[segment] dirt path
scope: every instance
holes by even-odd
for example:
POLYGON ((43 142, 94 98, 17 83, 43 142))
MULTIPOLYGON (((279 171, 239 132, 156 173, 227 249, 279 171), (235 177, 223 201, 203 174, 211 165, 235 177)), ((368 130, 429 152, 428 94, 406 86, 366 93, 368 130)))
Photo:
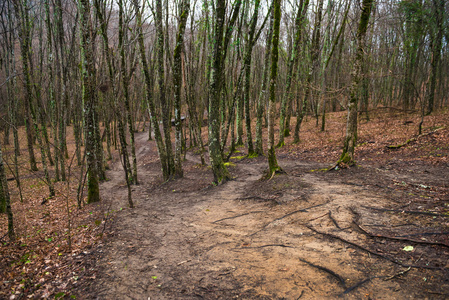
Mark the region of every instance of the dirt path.
MULTIPOLYGON (((162 184, 156 150, 153 142, 146 142, 147 133, 138 133, 137 137, 140 185, 133 187, 134 210, 126 209, 126 188, 120 162, 116 162, 108 173, 110 180, 102 185, 103 197, 107 202, 115 219, 108 224, 110 234, 100 251, 101 257, 97 264, 97 279, 88 290, 92 298, 109 299, 313 299, 342 297, 352 299, 446 298, 449 285, 448 277, 449 247, 380 240, 376 242, 353 223, 362 224, 368 233, 381 228, 383 233, 393 236, 401 231, 411 232, 414 223, 422 221, 420 216, 411 215, 406 222, 392 213, 378 212, 366 207, 383 208, 392 205, 386 189, 376 188, 380 181, 373 182, 374 170, 361 168, 355 176, 361 181, 309 171, 325 167, 319 164, 280 159, 280 163, 288 173, 266 181, 259 180, 267 165, 263 158, 242 160, 230 170, 236 179, 220 186, 211 186, 212 178, 209 169, 197 166, 197 157, 187 156, 185 178, 162 184), (408 269, 408 265, 435 266, 435 270, 416 268, 408 269), (415 246, 411 253, 401 250, 407 245, 415 246)), ((384 170, 383 180, 391 180, 392 173, 384 170)))

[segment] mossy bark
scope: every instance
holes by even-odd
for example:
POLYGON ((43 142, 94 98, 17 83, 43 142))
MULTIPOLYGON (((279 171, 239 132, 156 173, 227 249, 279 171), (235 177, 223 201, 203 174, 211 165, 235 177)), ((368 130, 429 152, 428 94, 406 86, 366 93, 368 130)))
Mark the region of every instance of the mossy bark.
POLYGON ((159 92, 159 99, 161 104, 162 114, 162 121, 164 136, 166 158, 165 163, 169 178, 173 176, 175 171, 172 145, 171 140, 171 111, 170 102, 166 97, 165 74, 164 51, 165 53, 165 41, 163 28, 162 1, 160 0, 156 0, 156 12, 155 16, 156 28, 157 62, 157 68, 159 92))
POLYGON ((153 82, 152 77, 150 74, 148 63, 146 56, 144 41, 142 30, 142 14, 140 10, 140 5, 137 0, 133 0, 133 4, 136 14, 136 20, 138 32, 137 40, 141 59, 142 68, 144 75, 146 91, 146 104, 147 104, 150 117, 151 124, 153 128, 155 141, 157 146, 159 158, 160 159, 163 176, 165 180, 169 179, 171 175, 168 168, 167 160, 167 156, 159 126, 159 122, 156 113, 156 109, 155 104, 153 98, 153 82))
POLYGON ((254 12, 250 22, 250 28, 247 37, 247 43, 245 57, 244 61, 245 71, 244 97, 245 119, 246 130, 247 136, 247 141, 248 155, 254 155, 255 153, 252 137, 251 128, 250 103, 250 84, 251 74, 252 54, 255 42, 255 31, 259 12, 260 0, 256 0, 254 4, 254 12))
POLYGON ((34 148, 33 143, 34 139, 32 122, 30 114, 30 105, 32 105, 32 91, 31 72, 29 64, 29 57, 31 50, 31 43, 30 32, 31 24, 29 18, 27 1, 13 1, 14 9, 16 17, 19 23, 18 33, 19 33, 20 46, 22 59, 24 80, 23 81, 25 93, 24 94, 25 121, 27 141, 27 146, 29 157, 30 170, 34 171, 38 170, 34 152, 34 148))
POLYGON ((129 159, 128 152, 126 148, 126 137, 125 132, 121 133, 120 129, 124 130, 124 124, 120 124, 122 121, 121 113, 116 116, 119 120, 119 127, 120 143, 124 144, 125 148, 123 152, 123 145, 122 147, 123 163, 126 167, 127 177, 133 184, 138 184, 137 171, 137 160, 135 148, 134 127, 130 108, 129 85, 129 79, 125 53, 125 29, 129 26, 124 23, 124 15, 123 0, 118 0, 119 12, 119 43, 121 67, 120 69, 121 73, 124 102, 126 118, 128 125, 131 146, 132 164, 132 169, 129 159))
POLYGON ((90 10, 90 3, 86 0, 79 0, 79 5, 81 13, 80 25, 82 64, 82 78, 83 92, 82 96, 83 100, 85 115, 84 113, 85 135, 85 142, 87 162, 88 182, 88 194, 87 203, 92 203, 100 201, 99 186, 99 180, 97 154, 98 148, 96 144, 100 141, 97 138, 95 130, 96 123, 95 119, 96 115, 95 111, 97 99, 96 92, 96 79, 95 63, 93 53, 94 43, 92 39, 92 28, 90 10))
POLYGON ((270 17, 270 22, 266 42, 265 53, 264 68, 262 82, 262 86, 257 105, 257 113, 256 129, 255 148, 255 152, 259 155, 263 155, 263 139, 262 135, 263 119, 264 109, 266 105, 268 97, 268 91, 267 93, 268 85, 268 80, 270 65, 271 42, 273 33, 274 13, 272 8, 268 13, 270 17))
POLYGON ((355 161, 354 154, 357 141, 357 130, 358 116, 357 112, 359 87, 362 77, 363 79, 362 68, 362 64, 365 48, 365 37, 370 16, 374 0, 363 0, 362 11, 357 33, 357 47, 355 60, 352 72, 352 81, 350 87, 350 96, 348 110, 346 136, 344 142, 343 151, 337 164, 354 165, 355 161))
POLYGON ((209 120, 208 124, 209 130, 209 152, 212 169, 214 176, 214 182, 218 184, 218 183, 231 179, 229 173, 223 162, 220 140, 220 101, 222 72, 223 44, 222 42, 226 8, 226 0, 217 0, 215 11, 216 20, 215 21, 215 30, 213 54, 213 60, 211 70, 211 76, 209 98, 209 120))
POLYGON ((268 153, 269 175, 282 170, 278 165, 275 151, 274 138, 275 107, 276 103, 276 84, 277 80, 278 64, 278 60, 279 48, 278 50, 279 40, 280 25, 281 15, 281 0, 273 0, 274 17, 274 21, 272 43, 271 61, 270 82, 269 94, 270 94, 269 102, 268 115, 268 153))
POLYGON ((1 145, 0 146, 0 213, 6 212, 8 220, 8 235, 11 241, 15 241, 15 237, 13 221, 13 215, 11 207, 11 203, 9 191, 7 183, 6 175, 3 160, 1 145))
POLYGON ((182 131, 181 108, 181 96, 182 74, 182 59, 181 55, 183 47, 184 41, 184 36, 190 4, 190 0, 186 0, 182 2, 182 9, 179 21, 178 34, 177 32, 176 44, 174 50, 173 59, 174 63, 173 70, 174 97, 175 119, 175 177, 179 178, 183 176, 182 161, 182 131))
POLYGON ((297 118, 296 122, 294 135, 294 139, 293 143, 299 143, 299 133, 302 122, 306 113, 309 97, 311 92, 311 88, 312 80, 318 66, 318 60, 320 52, 320 46, 321 26, 322 18, 323 0, 320 0, 318 7, 318 12, 315 21, 312 41, 311 52, 311 66, 308 74, 307 75, 306 83, 303 101, 301 106, 297 102, 297 118))

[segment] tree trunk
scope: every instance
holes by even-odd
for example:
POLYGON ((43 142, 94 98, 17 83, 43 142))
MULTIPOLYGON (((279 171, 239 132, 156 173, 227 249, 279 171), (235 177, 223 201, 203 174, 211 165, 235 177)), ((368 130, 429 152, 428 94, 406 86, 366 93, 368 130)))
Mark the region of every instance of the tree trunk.
POLYGON ((271 61, 270 80, 269 94, 270 96, 269 100, 268 117, 268 155, 269 175, 272 176, 272 174, 281 170, 277 162, 276 153, 275 154, 274 135, 275 112, 276 98, 276 92, 277 88, 276 84, 277 80, 278 64, 278 58, 279 48, 278 50, 279 40, 280 25, 281 15, 281 0, 273 0, 274 17, 274 21, 272 43, 271 61))
POLYGON ((182 1, 181 7, 182 6, 181 14, 179 20, 179 25, 174 52, 173 58, 174 64, 173 73, 174 95, 175 121, 176 132, 175 133, 175 176, 179 178, 183 176, 182 163, 182 139, 181 106, 181 102, 182 68, 182 61, 181 53, 183 48, 184 40, 184 36, 190 4, 190 0, 182 1))
POLYGON ((27 146, 29 155, 30 171, 36 171, 38 170, 34 153, 34 148, 33 143, 34 139, 32 122, 30 114, 30 107, 32 99, 32 85, 29 64, 29 56, 31 51, 30 28, 30 24, 27 4, 26 0, 23 3, 17 1, 13 1, 16 17, 19 23, 19 37, 21 48, 21 52, 23 68, 24 81, 23 82, 25 91, 24 96, 25 118, 27 141, 27 146))
POLYGON ((296 77, 297 69, 297 64, 299 57, 300 43, 302 35, 302 31, 304 20, 306 16, 309 3, 309 0, 301 0, 299 6, 297 14, 295 20, 295 33, 294 42, 288 63, 287 70, 287 74, 286 89, 285 93, 282 97, 281 109, 280 116, 280 120, 279 141, 276 147, 282 147, 284 144, 284 137, 289 136, 290 132, 289 123, 289 120, 287 125, 286 122, 289 118, 287 116, 288 112, 288 108, 293 100, 293 93, 290 92, 292 81, 292 79, 296 77))
POLYGON ((248 156, 251 156, 255 154, 252 138, 251 127, 250 104, 250 83, 251 75, 252 55, 253 49, 256 41, 255 38, 255 31, 259 12, 260 0, 255 0, 254 9, 254 13, 250 22, 250 27, 247 38, 247 45, 244 62, 245 72, 245 77, 244 92, 243 99, 244 97, 245 115, 245 121, 247 136, 247 140, 248 156))
POLYGON ((82 74, 83 94, 85 126, 85 142, 87 162, 88 182, 88 194, 87 203, 92 203, 100 201, 99 186, 99 176, 97 151, 99 147, 95 127, 97 123, 95 119, 97 115, 95 111, 97 107, 96 82, 96 74, 95 63, 93 53, 94 42, 92 38, 92 28, 90 10, 90 4, 88 0, 79 0, 81 15, 81 22, 80 26, 82 61, 82 74))
MULTIPOLYGON (((134 126, 132 118, 130 106, 129 87, 129 79, 126 61, 125 52, 125 40, 124 42, 125 34, 124 30, 128 28, 128 24, 124 24, 123 17, 124 10, 123 5, 123 0, 118 0, 119 12, 119 44, 121 63, 121 69, 122 85, 124 97, 125 112, 129 130, 131 146, 131 154, 133 163, 132 166, 132 170, 129 168, 126 169, 131 173, 126 176, 135 184, 138 184, 137 175, 137 160, 135 148, 134 126)), ((123 153, 124 162, 124 166, 130 166, 128 155, 127 151, 126 153, 123 153)), ((126 143, 126 136, 122 137, 120 133, 120 139, 125 138, 122 142, 126 143)), ((120 121, 121 123, 121 116, 120 121)))
POLYGON ((320 43, 322 14, 323 4, 323 0, 320 0, 318 7, 317 16, 316 16, 311 49, 311 67, 307 76, 304 96, 303 100, 302 107, 297 102, 297 118, 296 122, 294 135, 294 139, 293 143, 300 143, 299 135, 300 127, 306 112, 308 103, 308 99, 310 95, 311 91, 311 87, 313 76, 317 68, 318 60, 320 52, 320 43))
POLYGON ((157 118, 155 105, 153 99, 153 84, 146 56, 143 35, 142 31, 142 27, 141 12, 139 8, 140 3, 136 0, 134 0, 133 3, 136 13, 136 19, 138 34, 138 38, 137 36, 139 50, 141 58, 142 67, 145 79, 146 92, 147 104, 154 133, 154 137, 156 141, 159 156, 161 163, 163 176, 165 180, 169 179, 171 174, 168 169, 166 149, 165 149, 160 130, 158 118, 157 118))
POLYGON ((156 43, 157 47, 157 61, 159 94, 159 98, 162 110, 162 122, 164 134, 165 148, 165 152, 167 156, 166 163, 167 164, 166 168, 168 172, 169 177, 173 176, 175 171, 174 166, 174 160, 172 147, 171 140, 171 117, 170 119, 171 113, 170 101, 166 98, 165 75, 164 50, 164 46, 165 42, 163 29, 162 22, 162 0, 156 0, 156 14, 155 18, 156 24, 156 35, 157 39, 156 43))
POLYGON ((214 176, 214 181, 216 184, 226 181, 231 178, 224 164, 221 151, 220 140, 220 100, 225 101, 220 99, 221 93, 222 67, 222 59, 224 55, 223 42, 223 31, 226 9, 226 0, 217 0, 215 10, 215 14, 216 18, 215 23, 215 30, 213 56, 213 60, 211 69, 209 101, 209 118, 208 122, 209 130, 209 152, 212 169, 214 176))
POLYGON ((343 152, 337 164, 342 165, 344 164, 349 165, 355 165, 354 153, 357 141, 357 107, 359 86, 360 82, 363 77, 361 65, 363 61, 365 48, 365 37, 372 7, 375 0, 363 0, 362 9, 357 34, 357 44, 356 55, 352 73, 352 81, 350 87, 350 97, 349 101, 347 122, 346 137, 344 141, 343 152))
POLYGON ((7 212, 8 222, 8 235, 11 241, 15 241, 15 236, 13 222, 13 214, 11 208, 11 204, 9 191, 7 183, 6 175, 3 160, 1 145, 0 146, 0 213, 7 212))
POLYGON ((427 114, 431 114, 434 109, 434 104, 435 92, 437 77, 437 73, 441 55, 441 51, 443 34, 444 29, 443 28, 444 19, 443 18, 444 13, 445 1, 443 0, 433 0, 433 6, 434 6, 436 33, 433 41, 432 42, 432 48, 431 69, 430 78, 427 89, 426 88, 427 95, 426 95, 428 107, 427 108, 427 114))
POLYGON ((255 152, 259 155, 264 155, 263 148, 262 126, 264 109, 266 105, 268 97, 267 87, 268 85, 268 73, 270 66, 270 62, 271 44, 273 32, 274 14, 272 6, 268 13, 270 17, 270 23, 266 43, 265 51, 264 68, 262 78, 262 85, 257 105, 256 135, 255 146, 255 152))

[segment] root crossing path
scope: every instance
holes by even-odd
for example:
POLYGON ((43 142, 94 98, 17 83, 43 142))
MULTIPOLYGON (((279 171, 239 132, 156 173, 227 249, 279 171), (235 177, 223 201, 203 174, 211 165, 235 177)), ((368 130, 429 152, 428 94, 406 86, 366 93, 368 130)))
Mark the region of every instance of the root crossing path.
POLYGON ((386 224, 391 221, 389 214, 376 214, 364 207, 386 207, 386 199, 361 185, 351 185, 333 181, 309 171, 324 167, 319 164, 280 159, 280 164, 288 172, 264 181, 260 180, 267 165, 265 158, 241 159, 230 170, 235 179, 219 186, 213 186, 211 170, 198 165, 197 157, 189 154, 184 164, 185 178, 163 183, 154 141, 147 141, 147 133, 140 133, 136 135, 137 141, 140 185, 133 187, 134 210, 126 208, 127 191, 120 162, 115 162, 107 174, 109 180, 101 185, 102 196, 111 217, 106 224, 107 236, 98 250, 99 256, 96 268, 96 277, 85 296, 100 299, 329 299, 339 297, 354 299, 400 299, 420 297, 424 291, 416 286, 406 287, 406 278, 421 278, 422 269, 405 266, 420 263, 401 254, 402 244, 398 244, 393 253, 386 252, 392 248, 372 248, 369 236, 356 227, 354 223, 372 226, 386 224), (393 260, 402 261, 403 265, 393 260))

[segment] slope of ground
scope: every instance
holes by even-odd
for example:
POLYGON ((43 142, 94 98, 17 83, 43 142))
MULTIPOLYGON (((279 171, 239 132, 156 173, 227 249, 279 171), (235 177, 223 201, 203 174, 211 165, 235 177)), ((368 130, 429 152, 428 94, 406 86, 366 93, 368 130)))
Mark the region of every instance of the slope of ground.
MULTIPOLYGON (((70 184, 58 184, 56 197, 45 202, 45 186, 37 173, 24 176, 25 203, 19 203, 17 189, 12 189, 19 244, 2 243, 1 249, 0 298, 71 296, 82 299, 306 299, 345 297, 351 299, 447 298, 449 283, 449 206, 449 167, 448 163, 449 141, 448 118, 443 112, 425 118, 423 135, 417 136, 419 116, 398 114, 380 109, 371 115, 371 121, 360 121, 359 144, 356 155, 359 166, 349 169, 326 171, 339 157, 345 126, 345 112, 328 114, 326 131, 320 132, 313 119, 306 120, 301 131, 301 143, 292 146, 290 136, 286 140, 286 146, 277 150, 279 162, 286 172, 267 180, 261 180, 268 163, 264 157, 247 159, 242 147, 231 159, 233 180, 219 186, 211 185, 212 175, 210 168, 200 166, 198 156, 189 152, 184 163, 185 178, 163 183, 154 142, 147 142, 148 133, 136 134, 140 185, 133 186, 134 209, 127 209, 127 193, 123 171, 119 161, 111 162, 107 181, 102 184, 102 204, 77 210, 75 198, 78 175, 74 175, 70 184), (72 250, 67 245, 68 215, 71 219, 72 250), (401 148, 390 149, 386 146, 404 144, 401 148)), ((6 218, 0 217, 0 237, 5 236, 6 218)))
MULTIPOLYGON (((185 178, 161 184, 156 183, 160 172, 154 144, 146 142, 146 134, 138 134, 139 156, 142 166, 140 176, 141 185, 134 187, 135 209, 122 209, 110 227, 111 234, 102 249, 96 272, 97 281, 79 292, 89 298, 152 299, 302 299, 333 298, 339 296, 356 299, 446 298, 449 285, 449 242, 446 235, 449 233, 447 167, 443 162, 433 165, 426 162, 404 163, 406 156, 397 162, 366 164, 352 169, 324 172, 329 163, 305 162, 288 155, 288 148, 281 149, 279 162, 286 172, 269 180, 260 180, 266 167, 265 158, 247 159, 240 153, 232 159, 236 166, 230 168, 235 179, 220 186, 209 185, 212 180, 210 170, 197 166, 198 158, 187 155, 185 178)), ((126 191, 120 166, 116 164, 110 174, 111 180, 103 185, 104 197, 110 201, 113 210, 119 210, 126 204, 126 191)))

